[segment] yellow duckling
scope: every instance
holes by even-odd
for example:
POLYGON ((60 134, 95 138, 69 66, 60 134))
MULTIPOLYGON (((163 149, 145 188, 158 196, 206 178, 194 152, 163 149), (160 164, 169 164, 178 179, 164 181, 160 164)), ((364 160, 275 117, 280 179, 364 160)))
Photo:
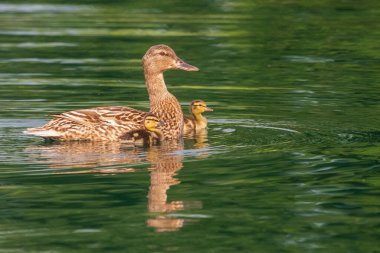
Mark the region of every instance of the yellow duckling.
MULTIPOLYGON (((39 136, 48 139, 63 141, 78 140, 105 141, 118 141, 122 135, 129 131, 143 128, 143 119, 147 113, 133 108, 121 106, 110 106, 106 107, 98 107, 71 111, 51 116, 55 117, 46 124, 40 127, 26 129, 25 134, 39 136)), ((172 69, 179 69, 187 71, 198 71, 198 68, 188 64, 178 57, 174 51, 169 47, 165 45, 156 45, 148 49, 142 60, 150 104, 150 111, 159 117, 165 124, 162 129, 164 139, 179 139, 183 133, 183 126, 184 122, 181 107, 176 97, 169 92, 166 86, 163 73, 167 70, 172 69)))
POLYGON ((132 143, 136 145, 147 146, 158 144, 160 143, 163 138, 163 134, 160 128, 163 125, 159 118, 153 114, 150 113, 145 116, 143 121, 144 125, 144 129, 131 130, 120 137, 120 140, 125 143, 132 143))
POLYGON ((192 116, 184 118, 184 132, 197 131, 197 130, 206 129, 207 127, 207 119, 201 114, 204 112, 210 112, 214 109, 207 107, 206 103, 202 100, 193 100, 190 106, 190 111, 192 115, 192 116))

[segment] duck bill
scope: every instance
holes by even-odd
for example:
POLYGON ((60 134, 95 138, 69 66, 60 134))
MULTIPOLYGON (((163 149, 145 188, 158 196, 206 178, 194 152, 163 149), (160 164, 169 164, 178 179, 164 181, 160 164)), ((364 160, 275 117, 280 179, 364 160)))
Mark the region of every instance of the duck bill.
POLYGON ((176 64, 176 68, 179 69, 187 71, 199 71, 199 69, 198 68, 187 63, 182 60, 183 59, 177 58, 176 64))
POLYGON ((213 110, 213 109, 209 107, 205 107, 205 112, 212 112, 213 110))

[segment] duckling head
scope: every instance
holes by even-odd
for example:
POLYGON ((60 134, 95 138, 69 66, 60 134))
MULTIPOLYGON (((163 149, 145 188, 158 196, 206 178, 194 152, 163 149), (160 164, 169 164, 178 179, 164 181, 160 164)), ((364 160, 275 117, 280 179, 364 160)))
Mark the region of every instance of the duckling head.
POLYGON ((202 100, 193 100, 190 106, 190 110, 192 114, 197 115, 198 115, 204 112, 209 112, 213 111, 213 109, 209 107, 207 107, 206 103, 202 100))
POLYGON ((163 123, 158 117, 153 114, 150 113, 146 115, 144 119, 144 126, 148 131, 155 132, 159 131, 161 126, 163 125, 163 123))
POLYGON ((145 70, 155 73, 160 73, 166 70, 171 69, 179 69, 187 71, 198 71, 198 68, 187 63, 178 57, 177 56, 173 49, 166 45, 161 44, 159 45, 155 45, 148 49, 148 50, 142 59, 142 62, 145 70))

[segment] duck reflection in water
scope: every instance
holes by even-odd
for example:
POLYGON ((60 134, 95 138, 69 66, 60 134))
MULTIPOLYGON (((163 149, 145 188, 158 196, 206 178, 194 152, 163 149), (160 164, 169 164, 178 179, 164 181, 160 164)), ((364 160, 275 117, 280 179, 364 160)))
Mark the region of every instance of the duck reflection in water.
POLYGON ((155 227, 157 232, 176 231, 184 225, 184 219, 177 218, 168 216, 168 213, 173 212, 187 208, 201 208, 201 204, 199 201, 191 202, 175 201, 167 202, 167 192, 170 188, 170 187, 181 183, 175 176, 183 166, 183 151, 182 153, 183 147, 182 143, 170 142, 171 143, 165 142, 160 146, 152 147, 151 151, 148 154, 147 160, 150 161, 151 167, 149 168, 150 174, 150 184, 148 196, 148 211, 154 213, 158 213, 158 216, 147 220, 147 225, 151 227, 155 227))
MULTIPOLYGON (((186 209, 201 208, 201 202, 197 201, 188 202, 179 200, 175 201, 168 201, 168 191, 172 186, 180 184, 180 180, 176 176, 183 166, 184 152, 184 145, 183 141, 166 141, 157 146, 152 146, 145 148, 127 146, 121 143, 72 142, 52 143, 30 147, 25 150, 34 162, 43 163, 54 169, 54 174, 78 174, 95 173, 98 175, 114 175, 120 173, 130 173, 137 170, 131 166, 135 164, 147 162, 151 165, 148 168, 150 175, 150 185, 148 193, 148 211, 153 214, 146 222, 147 226, 155 228, 157 232, 176 231, 180 229, 188 221, 194 222, 196 220, 173 217, 170 213, 186 209)), ((186 140, 186 144, 190 143, 196 149, 192 149, 192 155, 198 158, 202 158, 206 156, 207 137, 203 136, 190 140, 186 140)))

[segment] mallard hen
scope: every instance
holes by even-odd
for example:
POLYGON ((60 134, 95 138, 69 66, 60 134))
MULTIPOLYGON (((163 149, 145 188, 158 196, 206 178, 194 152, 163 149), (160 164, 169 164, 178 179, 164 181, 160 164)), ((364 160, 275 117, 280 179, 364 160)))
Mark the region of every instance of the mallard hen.
MULTIPOLYGON (((87 109, 71 111, 56 115, 51 115, 55 118, 42 127, 32 128, 28 128, 24 133, 50 139, 63 141, 70 140, 89 140, 96 141, 100 140, 115 141, 119 140, 122 135, 131 130, 137 129, 141 129, 143 126, 142 122, 147 113, 142 111, 127 107, 117 106, 99 107, 87 109)), ((198 71, 198 68, 188 64, 179 58, 171 48, 165 45, 158 45, 150 47, 142 59, 142 61, 150 103, 150 111, 156 115, 166 123, 162 130, 163 134, 163 139, 179 139, 182 135, 183 131, 183 114, 178 100, 168 91, 164 81, 163 72, 170 69, 179 69, 187 71, 198 71)))
POLYGON ((201 114, 204 112, 210 112, 214 109, 207 107, 206 103, 202 100, 194 100, 190 105, 190 111, 192 115, 192 116, 187 117, 189 116, 184 117, 184 132, 197 131, 197 130, 206 129, 207 127, 207 119, 201 114))
POLYGON ((131 143, 144 146, 148 146, 158 144, 162 139, 163 135, 161 129, 160 129, 163 125, 162 121, 156 116, 150 113, 145 116, 143 121, 144 127, 144 129, 132 130, 126 133, 120 137, 120 140, 125 143, 131 143))

